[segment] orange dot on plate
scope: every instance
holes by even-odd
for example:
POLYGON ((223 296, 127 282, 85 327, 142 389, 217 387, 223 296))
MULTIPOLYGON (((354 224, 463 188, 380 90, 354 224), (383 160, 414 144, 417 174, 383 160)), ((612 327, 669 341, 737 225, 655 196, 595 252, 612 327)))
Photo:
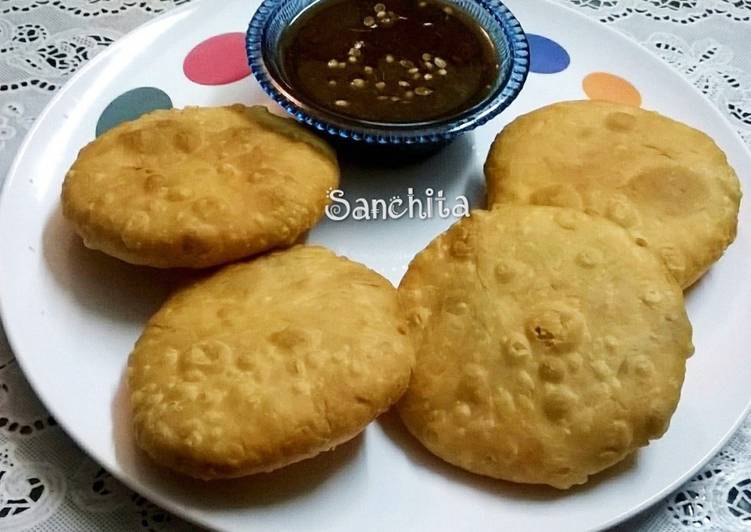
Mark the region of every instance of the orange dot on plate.
POLYGON ((640 106, 642 102, 642 98, 639 92, 630 82, 616 75, 604 72, 597 72, 587 75, 583 81, 583 87, 584 91, 589 98, 593 100, 603 100, 618 103, 636 106, 640 106))

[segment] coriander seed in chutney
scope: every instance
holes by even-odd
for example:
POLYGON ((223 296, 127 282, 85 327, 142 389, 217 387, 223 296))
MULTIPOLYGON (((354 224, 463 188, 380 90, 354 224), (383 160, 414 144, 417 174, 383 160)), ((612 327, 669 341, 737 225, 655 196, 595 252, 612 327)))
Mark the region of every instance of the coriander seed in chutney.
POLYGON ((499 76, 499 68, 496 50, 487 33, 467 14, 454 5, 434 0, 321 0, 302 12, 283 33, 281 43, 283 74, 289 84, 306 104, 353 118, 378 123, 418 123, 454 117, 470 109, 488 96, 499 76))

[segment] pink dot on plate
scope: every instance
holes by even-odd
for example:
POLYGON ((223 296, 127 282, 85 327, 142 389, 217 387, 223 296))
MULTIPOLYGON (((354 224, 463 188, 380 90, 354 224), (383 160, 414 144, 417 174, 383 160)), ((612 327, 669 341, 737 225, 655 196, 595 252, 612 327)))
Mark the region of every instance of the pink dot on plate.
POLYGON ((183 69, 187 78, 200 85, 222 85, 231 83, 247 77, 250 73, 245 47, 245 33, 228 33, 215 36, 205 40, 192 49, 185 59, 183 69))

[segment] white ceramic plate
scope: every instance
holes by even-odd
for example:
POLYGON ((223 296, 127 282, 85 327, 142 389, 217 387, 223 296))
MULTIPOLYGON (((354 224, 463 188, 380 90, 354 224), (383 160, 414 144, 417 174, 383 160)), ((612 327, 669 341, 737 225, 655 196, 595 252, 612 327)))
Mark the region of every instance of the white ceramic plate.
MULTIPOLYGON (((232 530, 374 530, 583 530, 614 524, 668 494, 716 453, 739 423, 751 398, 751 368, 746 347, 751 344, 751 279, 751 239, 748 230, 749 211, 743 208, 739 238, 726 255, 688 295, 689 311, 695 327, 696 354, 690 361, 682 400, 667 435, 619 467, 568 493, 497 482, 463 473, 430 456, 388 415, 368 428, 365 434, 340 449, 271 475, 218 484, 202 484, 171 475, 147 462, 134 448, 129 430, 122 382, 127 356, 146 319, 169 290, 170 275, 129 266, 85 249, 61 218, 58 203, 61 181, 79 148, 92 139, 97 118, 111 99, 138 85, 158 86, 172 96, 175 106, 267 101, 252 78, 216 88, 191 84, 182 74, 182 57, 204 38, 224 32, 244 31, 258 0, 193 3, 147 24, 97 57, 61 91, 35 125, 7 179, 0 208, 0 299, 6 331, 17 357, 33 387, 62 426, 91 455, 123 482, 174 513, 209 527, 232 530)), ((465 193, 476 206, 484 197, 481 166, 494 134, 514 116, 553 101, 582 98, 581 79, 591 71, 608 70, 631 80, 642 92, 645 107, 658 110, 708 132, 723 147, 741 177, 751 177, 751 158, 733 131, 709 103, 657 59, 623 37, 564 8, 538 1, 510 0, 508 4, 529 32, 550 36, 568 49, 573 60, 569 69, 557 75, 531 75, 521 96, 503 115, 426 162, 394 171, 371 171, 350 165, 345 168, 344 186, 349 198, 405 196, 410 185, 420 192, 429 186, 444 190, 449 199, 465 193)), ((310 239, 365 263, 397 283, 412 256, 452 222, 438 218, 427 220, 324 222, 312 232, 310 239)))

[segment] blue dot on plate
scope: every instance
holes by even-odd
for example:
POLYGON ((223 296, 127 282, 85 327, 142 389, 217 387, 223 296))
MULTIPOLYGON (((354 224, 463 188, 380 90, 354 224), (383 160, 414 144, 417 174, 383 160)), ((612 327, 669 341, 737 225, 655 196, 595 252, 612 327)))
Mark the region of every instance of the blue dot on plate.
POLYGON ((135 120, 144 114, 159 109, 171 109, 173 105, 171 98, 163 91, 154 87, 139 87, 124 93, 113 100, 102 113, 97 123, 96 132, 97 137, 109 130, 124 122, 135 120))
POLYGON ((558 43, 553 40, 543 36, 534 34, 527 34, 530 49, 530 70, 535 73, 550 74, 561 72, 567 68, 570 64, 570 57, 567 51, 558 43))

